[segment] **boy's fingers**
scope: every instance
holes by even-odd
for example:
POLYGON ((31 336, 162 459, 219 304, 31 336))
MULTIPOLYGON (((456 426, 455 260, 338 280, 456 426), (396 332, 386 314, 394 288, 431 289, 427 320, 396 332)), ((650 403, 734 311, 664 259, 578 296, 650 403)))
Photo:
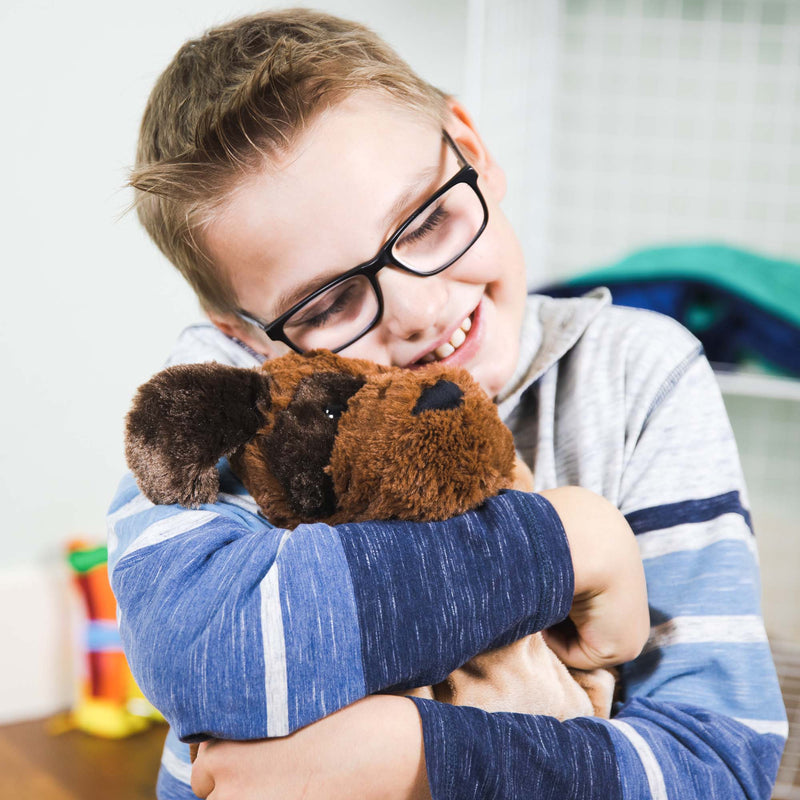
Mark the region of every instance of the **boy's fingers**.
POLYGON ((569 667, 581 670, 593 670, 602 667, 612 666, 615 662, 595 655, 585 650, 580 641, 562 643, 551 637, 545 636, 546 642, 562 662, 569 667))
POLYGON ((565 622, 542 632, 546 642, 560 660, 568 666, 576 669, 589 670, 608 665, 607 661, 598 655, 588 651, 570 620, 565 620, 565 622))
POLYGON ((633 642, 629 642, 624 635, 621 639, 618 631, 600 629, 595 623, 587 626, 576 625, 572 619, 568 618, 555 626, 543 631, 543 635, 548 645, 567 666, 583 670, 591 670, 601 667, 616 666, 635 657, 641 648, 635 648, 633 642), (596 641, 602 643, 602 648, 593 645, 596 641))
POLYGON ((210 775, 203 771, 198 771, 197 766, 192 769, 191 786, 192 792, 200 798, 206 799, 214 789, 214 782, 210 775))

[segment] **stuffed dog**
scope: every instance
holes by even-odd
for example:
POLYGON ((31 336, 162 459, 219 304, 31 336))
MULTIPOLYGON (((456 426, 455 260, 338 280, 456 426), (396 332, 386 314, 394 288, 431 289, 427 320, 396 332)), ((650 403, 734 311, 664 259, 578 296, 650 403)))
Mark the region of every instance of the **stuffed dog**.
MULTIPOLYGON (((304 355, 291 354, 265 362, 261 369, 235 368, 214 363, 174 366, 159 373, 139 388, 126 422, 126 458, 143 493, 155 503, 195 506, 216 501, 219 486, 216 464, 224 456, 265 515, 275 525, 290 528, 315 520, 333 524, 381 519, 444 520, 477 507, 489 497, 509 487, 532 491, 532 475, 516 457, 511 433, 498 416, 495 405, 466 371, 433 364, 414 370, 386 367, 320 350, 304 355)), ((504 647, 479 655, 434 687, 421 687, 408 693, 487 710, 551 715, 560 719, 588 715, 609 716, 615 678, 608 670, 568 670, 537 633, 504 647)))

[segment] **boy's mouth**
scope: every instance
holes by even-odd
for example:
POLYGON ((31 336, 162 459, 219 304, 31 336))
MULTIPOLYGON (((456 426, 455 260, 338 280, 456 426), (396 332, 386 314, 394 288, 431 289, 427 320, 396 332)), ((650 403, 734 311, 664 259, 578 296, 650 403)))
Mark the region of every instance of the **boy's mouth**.
POLYGON ((458 351, 468 339, 468 335, 473 326, 473 318, 476 314, 477 308, 462 321, 458 327, 454 330, 449 339, 418 359, 410 365, 412 367, 421 366, 440 361, 448 358, 458 351))
POLYGON ((419 363, 430 363, 436 361, 442 360, 453 354, 465 342, 472 325, 471 317, 467 316, 462 322, 458 328, 454 331, 449 340, 421 358, 419 363))

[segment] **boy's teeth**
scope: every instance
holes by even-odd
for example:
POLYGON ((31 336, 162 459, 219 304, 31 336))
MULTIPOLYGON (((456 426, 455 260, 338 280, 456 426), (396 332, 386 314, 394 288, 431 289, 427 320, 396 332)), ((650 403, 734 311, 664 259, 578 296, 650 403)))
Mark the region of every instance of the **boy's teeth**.
POLYGON ((460 328, 458 328, 451 337, 450 343, 454 348, 458 348, 462 344, 463 344, 466 338, 466 333, 460 328))
POLYGON ((471 321, 468 316, 456 330, 449 341, 439 347, 432 353, 426 355, 423 359, 426 363, 436 359, 441 360, 451 355, 463 344, 466 339, 466 335, 471 327, 471 321))
POLYGON ((438 348, 434 351, 436 358, 440 360, 445 358, 455 352, 455 347, 448 342, 438 348))

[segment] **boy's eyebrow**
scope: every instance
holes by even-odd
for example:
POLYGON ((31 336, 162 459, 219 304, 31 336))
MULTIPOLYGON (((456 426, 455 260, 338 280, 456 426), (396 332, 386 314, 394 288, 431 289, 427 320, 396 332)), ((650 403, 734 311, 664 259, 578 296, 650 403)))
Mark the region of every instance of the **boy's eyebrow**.
POLYGON ((434 188, 429 186, 435 178, 440 176, 441 164, 434 164, 423 169, 410 181, 392 205, 384 219, 383 227, 387 229, 394 223, 399 224, 402 220, 398 219, 402 215, 403 220, 408 216, 407 209, 420 193, 420 184, 434 192, 434 188))
MULTIPOLYGON (((409 206, 422 192, 420 185, 429 188, 431 192, 436 190, 429 185, 440 175, 441 165, 435 164, 427 167, 420 171, 407 185, 394 202, 383 220, 383 229, 389 229, 393 224, 400 225, 410 213, 409 206)), ((324 286, 343 273, 341 270, 313 278, 285 292, 278 297, 275 306, 277 310, 276 317, 318 289, 324 286)), ((394 228, 390 231, 394 233, 394 228)))

